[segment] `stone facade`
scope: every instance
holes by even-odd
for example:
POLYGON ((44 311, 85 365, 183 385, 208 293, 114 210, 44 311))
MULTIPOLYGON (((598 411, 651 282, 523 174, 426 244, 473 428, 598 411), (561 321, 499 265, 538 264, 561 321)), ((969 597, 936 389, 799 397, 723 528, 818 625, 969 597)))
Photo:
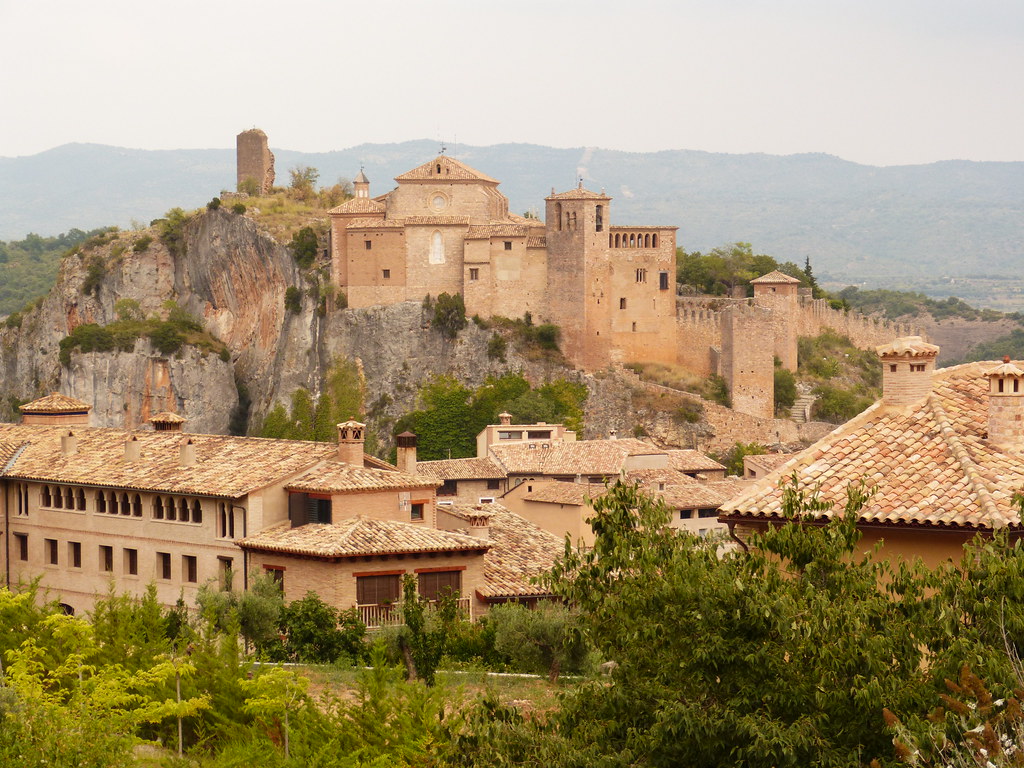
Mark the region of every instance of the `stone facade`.
POLYGON ((468 315, 520 317, 529 312, 537 321, 555 323, 561 328, 563 352, 576 366, 592 371, 619 361, 675 361, 675 314, 674 281, 675 227, 624 227, 611 225, 611 197, 581 187, 547 197, 545 222, 510 214, 507 198, 496 189, 499 182, 450 157, 443 155, 396 178, 397 187, 381 197, 369 197, 369 180, 360 172, 354 198, 330 211, 333 281, 346 292, 350 308, 421 300, 427 295, 462 293, 468 315))
POLYGON ((236 135, 236 151, 237 183, 240 187, 246 179, 251 179, 257 182, 259 194, 265 194, 273 187, 275 179, 274 154, 269 150, 267 136, 262 130, 253 128, 236 135))

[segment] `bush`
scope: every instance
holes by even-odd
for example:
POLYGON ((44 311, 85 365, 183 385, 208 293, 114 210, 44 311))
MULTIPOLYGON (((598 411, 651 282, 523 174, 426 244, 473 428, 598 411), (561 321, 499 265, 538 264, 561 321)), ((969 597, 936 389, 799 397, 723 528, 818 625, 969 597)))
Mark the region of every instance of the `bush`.
POLYGON ((159 237, 172 255, 176 257, 183 257, 186 251, 184 229, 191 216, 178 206, 169 210, 163 219, 159 219, 154 222, 158 229, 159 237))
POLYGON ((312 267, 316 257, 318 249, 318 238, 314 230, 310 227, 304 227, 293 235, 289 247, 296 262, 300 268, 305 269, 312 267))
POLYGON ((726 467, 726 474, 731 475, 742 476, 744 472, 744 468, 743 457, 749 455, 762 455, 768 452, 764 445, 754 442, 748 443, 736 442, 732 448, 723 456, 716 459, 726 467))
POLYGON ((295 286, 289 286, 286 291, 284 301, 286 309, 291 312, 297 314, 301 312, 301 302, 302 292, 295 286))
POLYGON ((726 380, 721 376, 716 374, 711 376, 707 381, 704 396, 708 399, 723 406, 732 408, 731 397, 726 380))
POLYGON ((506 359, 507 342, 504 337, 497 333, 493 333, 488 342, 487 351, 487 355, 489 359, 497 359, 504 363, 506 359))
POLYGON ((236 188, 238 192, 252 196, 258 196, 261 191, 260 183, 255 179, 251 177, 247 177, 238 183, 236 188))
POLYGON ((7 318, 4 325, 8 328, 20 328, 22 321, 22 317, 21 313, 17 312, 12 312, 7 318))
POLYGON ((133 252, 138 253, 146 252, 153 240, 152 236, 148 235, 143 235, 135 240, 132 247, 133 252))
POLYGON ((488 622, 494 626, 496 651, 509 657, 514 668, 520 671, 547 675, 551 682, 556 682, 562 672, 580 672, 587 656, 588 647, 581 639, 579 614, 560 604, 544 603, 532 610, 522 605, 510 603, 493 607, 488 614, 488 622))
POLYGON ((104 258, 99 255, 93 255, 88 259, 86 276, 82 285, 83 294, 96 294, 106 273, 106 264, 104 258))
POLYGON ((233 204, 231 209, 234 214, 240 215, 246 213, 246 207, 242 202, 238 202, 233 204))
POLYGON ((462 295, 458 293, 450 295, 445 292, 438 296, 434 305, 433 324, 447 340, 454 339, 462 329, 466 327, 468 323, 465 312, 465 305, 462 295))
POLYGON ((844 423, 872 405, 874 401, 871 397, 859 395, 850 390, 843 389, 829 385, 824 384, 816 387, 814 391, 819 397, 812 406, 812 415, 817 419, 836 424, 844 423))
POLYGON ((797 397, 797 392, 795 374, 780 365, 775 367, 774 372, 774 402, 776 411, 782 411, 790 409, 795 404, 797 397))
POLYGON ((703 415, 703 408, 700 403, 691 401, 684 401, 676 410, 673 415, 673 418, 676 423, 695 423, 699 422, 703 415))
POLYGON ((111 351, 116 347, 113 335, 110 330, 95 323, 89 323, 78 326, 66 337, 59 342, 59 358, 62 365, 69 366, 71 359, 71 351, 77 347, 84 353, 96 351, 100 352, 111 351))
POLYGON ((285 650, 289 658, 295 661, 311 663, 333 663, 342 658, 355 661, 363 657, 363 641, 366 629, 355 608, 340 611, 325 603, 313 592, 307 592, 306 596, 285 606, 281 614, 281 625, 285 638, 285 650))
POLYGON ((177 352, 185 342, 184 336, 176 329, 174 325, 168 322, 162 322, 148 332, 148 336, 155 347, 164 354, 172 354, 177 352))
POLYGON ((214 197, 207 204, 207 209, 211 211, 218 210, 221 206, 222 202, 219 197, 214 197))
POLYGON ((348 305, 347 294, 343 291, 339 291, 336 297, 335 303, 337 309, 347 309, 348 305))
POLYGON ((535 327, 533 333, 533 337, 542 349, 553 350, 557 350, 560 333, 558 326, 550 323, 545 323, 535 327))

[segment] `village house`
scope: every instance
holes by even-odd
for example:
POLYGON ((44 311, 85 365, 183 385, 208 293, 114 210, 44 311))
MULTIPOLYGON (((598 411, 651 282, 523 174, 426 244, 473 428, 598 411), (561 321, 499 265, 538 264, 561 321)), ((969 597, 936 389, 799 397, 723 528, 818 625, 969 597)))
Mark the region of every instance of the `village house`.
MULTIPOLYGON (((508 538, 499 533, 492 539, 469 525, 438 527, 435 479, 402 472, 364 452, 364 425, 354 421, 338 425, 338 444, 183 433, 181 418, 171 413, 153 416, 151 430, 129 431, 88 426, 89 405, 56 393, 22 407, 22 424, 0 424, 0 488, 4 517, 2 560, 6 585, 15 586, 37 578, 48 599, 59 599, 69 612, 88 611, 108 589, 139 595, 152 583, 162 604, 173 605, 180 595, 192 604, 201 585, 213 583, 224 589, 244 589, 259 572, 277 579, 289 601, 313 590, 339 608, 358 606, 371 625, 394 605, 396 576, 408 572, 417 578, 420 592, 433 599, 445 587, 458 592, 471 615, 484 609, 490 596, 506 597, 515 575, 502 571, 499 583, 488 585, 486 561, 513 562, 500 548, 508 538)), ((499 530, 528 525, 502 518, 499 530)))
POLYGON ((758 478, 752 487, 720 508, 720 519, 740 542, 752 532, 784 521, 780 483, 795 475, 802 489, 817 489, 819 497, 830 505, 828 510, 814 514, 822 522, 843 511, 849 485, 864 482, 872 493, 859 515, 857 524, 863 534, 860 547, 865 553, 881 542, 883 555, 893 558, 920 558, 929 565, 961 557, 963 544, 978 534, 989 534, 1000 528, 1016 538, 1024 529, 1014 496, 1024 488, 1024 370, 1015 362, 974 362, 935 371, 938 348, 917 337, 905 337, 877 348, 883 371, 883 396, 879 401, 813 445, 758 478))

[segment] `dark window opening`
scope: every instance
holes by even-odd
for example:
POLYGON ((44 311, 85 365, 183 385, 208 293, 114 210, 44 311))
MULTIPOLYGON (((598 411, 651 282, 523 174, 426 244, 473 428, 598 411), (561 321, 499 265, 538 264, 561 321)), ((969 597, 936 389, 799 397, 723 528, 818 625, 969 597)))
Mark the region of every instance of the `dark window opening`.
POLYGON ((603 205, 596 205, 596 231, 599 232, 603 231, 603 205))
POLYGON ((221 590, 228 591, 232 590, 233 574, 233 559, 228 557, 218 557, 218 579, 221 590))
POLYGON ((171 579, 171 557, 170 553, 161 552, 157 552, 158 578, 167 580, 171 579))
POLYGON ((470 281, 477 281, 479 278, 479 268, 469 268, 469 277, 470 281))
POLYGON ((437 496, 451 496, 457 494, 457 480, 445 480, 441 486, 437 491, 437 496))
POLYGON ((659 273, 659 290, 667 290, 669 287, 669 273, 664 271, 659 273))
POLYGON ((626 309, 627 305, 627 300, 625 297, 621 298, 620 297, 619 304, 620 310, 622 309, 626 309))
POLYGON ((22 561, 28 561, 29 557, 28 548, 28 534, 15 533, 14 536, 17 543, 18 559, 22 561))
POLYGON ((418 591, 421 596, 433 601, 447 595, 451 595, 457 598, 461 592, 461 571, 433 571, 418 574, 418 591))
POLYGON ((81 568, 82 563, 81 552, 81 542, 68 542, 68 557, 71 568, 81 568))
POLYGON ((113 571, 113 546, 101 545, 99 547, 99 562, 101 571, 109 573, 113 571))
POLYGON ((135 549, 124 549, 124 556, 125 566, 124 568, 125 572, 130 575, 138 575, 138 551, 135 549))
POLYGON ((710 518, 717 517, 717 509, 702 509, 698 511, 698 517, 703 518, 710 518))
POLYGON ((275 566, 269 566, 265 565, 264 570, 272 579, 283 594, 284 590, 284 582, 285 570, 283 567, 275 566))
POLYGON ((500 490, 500 483, 501 483, 500 479, 488 479, 487 482, 487 490, 500 490))
POLYGON ((192 508, 192 522, 197 523, 202 523, 203 516, 201 502, 197 499, 193 501, 192 508))
POLYGON ((383 269, 382 272, 382 279, 390 279, 391 275, 391 273, 390 269, 383 269))
POLYGON ((400 594, 400 583, 398 574, 391 575, 373 575, 357 577, 357 605, 389 605, 397 602, 400 594))
POLYGON ((511 241, 504 241, 504 250, 508 251, 512 251, 513 245, 511 241))
POLYGON ((54 565, 58 564, 58 542, 53 539, 45 539, 44 542, 47 563, 54 565))
POLYGON ((372 248, 372 240, 365 240, 364 243, 365 250, 371 250, 372 248))
POLYGON ((410 520, 415 521, 422 521, 424 518, 424 503, 420 502, 416 502, 411 504, 410 520))
POLYGON ((183 572, 184 580, 189 583, 197 583, 197 560, 196 556, 184 555, 182 559, 183 572))

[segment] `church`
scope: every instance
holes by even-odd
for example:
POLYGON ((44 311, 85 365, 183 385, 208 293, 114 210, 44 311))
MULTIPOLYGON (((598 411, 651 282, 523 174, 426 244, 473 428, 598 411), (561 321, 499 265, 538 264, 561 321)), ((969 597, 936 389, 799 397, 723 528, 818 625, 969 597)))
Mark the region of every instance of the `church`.
POLYGON ((397 186, 385 194, 371 197, 369 180, 361 170, 354 182, 354 197, 330 211, 332 278, 354 308, 413 301, 443 293, 463 295, 467 315, 521 317, 528 311, 536 323, 555 323, 561 330, 561 349, 575 366, 594 371, 619 361, 676 362, 675 252, 676 226, 613 226, 610 196, 579 187, 547 196, 544 221, 510 213, 508 199, 498 189, 498 181, 444 154, 395 178, 397 186))

